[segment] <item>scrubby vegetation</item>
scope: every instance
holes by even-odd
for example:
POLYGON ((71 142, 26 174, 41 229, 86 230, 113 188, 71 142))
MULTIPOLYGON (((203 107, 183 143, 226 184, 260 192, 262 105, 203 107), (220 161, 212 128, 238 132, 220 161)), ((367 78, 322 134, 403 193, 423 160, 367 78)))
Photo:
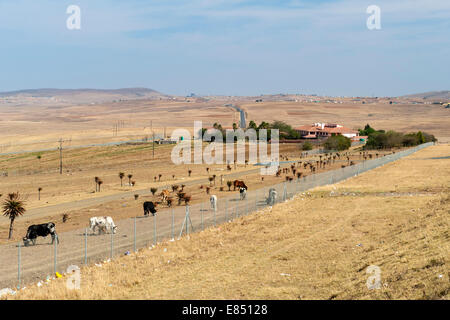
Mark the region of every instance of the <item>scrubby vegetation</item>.
POLYGON ((313 147, 312 143, 308 142, 304 142, 306 143, 303 143, 301 148, 302 148, 303 151, 308 151, 313 149, 313 147))
POLYGON ((332 136, 327 139, 324 144, 325 149, 328 150, 332 150, 341 151, 349 149, 351 145, 351 141, 350 139, 346 137, 341 135, 336 135, 338 136, 332 136))
POLYGON ((429 142, 436 142, 437 140, 434 135, 426 133, 421 131, 409 133, 406 134, 392 130, 387 131, 381 130, 376 130, 371 127, 368 123, 363 130, 359 130, 360 135, 364 135, 368 136, 367 142, 364 149, 385 149, 397 147, 410 147, 429 142))
MULTIPOLYGON (((267 130, 267 139, 270 140, 271 134, 271 129, 279 129, 279 137, 281 140, 288 139, 299 139, 301 138, 300 134, 296 131, 288 124, 282 121, 275 121, 270 123, 263 121, 258 125, 252 119, 248 125, 247 129, 254 129, 256 132, 258 140, 259 138, 259 130, 263 129, 267 130)), ((224 129, 220 123, 214 123, 213 128, 220 131, 222 135, 224 143, 226 141, 226 129, 224 129)), ((206 128, 202 128, 201 131, 202 136, 204 137, 207 130, 206 128)), ((236 124, 233 124, 233 128, 234 130, 238 129, 236 124)), ((210 141, 214 141, 213 137, 210 141)), ((206 138, 206 140, 210 140, 209 138, 206 138)))

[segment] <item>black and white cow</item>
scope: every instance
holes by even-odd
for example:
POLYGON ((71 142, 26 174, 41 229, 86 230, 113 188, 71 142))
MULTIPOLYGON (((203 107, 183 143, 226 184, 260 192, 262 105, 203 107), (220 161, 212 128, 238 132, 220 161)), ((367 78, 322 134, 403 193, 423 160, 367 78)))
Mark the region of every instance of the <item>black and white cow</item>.
POLYGON ((147 201, 143 203, 144 215, 144 216, 148 216, 150 212, 151 213, 154 217, 157 211, 156 208, 157 204, 150 201, 147 201))
POLYGON ((245 200, 247 192, 247 189, 242 187, 239 189, 240 195, 240 200, 245 200))
POLYGON ((32 242, 34 246, 36 244, 36 240, 38 236, 43 237, 47 237, 50 233, 52 240, 52 245, 54 242, 56 238, 56 240, 59 245, 59 240, 57 235, 55 231, 55 225, 52 221, 48 223, 36 225, 32 225, 28 227, 26 236, 23 239, 24 245, 27 246, 32 242))

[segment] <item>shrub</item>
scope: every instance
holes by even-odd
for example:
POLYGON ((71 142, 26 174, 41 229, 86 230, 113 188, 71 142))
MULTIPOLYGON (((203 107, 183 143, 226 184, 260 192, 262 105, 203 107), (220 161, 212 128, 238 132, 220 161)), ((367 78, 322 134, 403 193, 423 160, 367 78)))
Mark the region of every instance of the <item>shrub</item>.
POLYGON ((334 150, 341 151, 349 149, 351 145, 351 141, 350 139, 346 137, 341 135, 336 135, 338 136, 332 136, 327 139, 324 144, 325 149, 330 150, 334 150))
POLYGON ((304 151, 308 151, 313 149, 313 145, 309 142, 305 142, 304 144, 303 142, 302 149, 304 151))

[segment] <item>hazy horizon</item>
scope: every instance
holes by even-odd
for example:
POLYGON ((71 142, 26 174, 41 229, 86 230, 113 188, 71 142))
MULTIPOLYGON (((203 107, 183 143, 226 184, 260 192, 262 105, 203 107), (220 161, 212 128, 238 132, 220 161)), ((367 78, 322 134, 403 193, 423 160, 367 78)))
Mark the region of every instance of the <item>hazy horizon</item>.
MULTIPOLYGON (((0 94, 13 93, 18 93, 32 91, 56 90, 67 91, 81 91, 85 90, 100 91, 109 91, 130 90, 135 89, 152 90, 157 92, 161 94, 184 97, 188 95, 181 95, 171 94, 158 90, 154 88, 138 87, 109 88, 91 87, 93 88, 27 88, 14 90, 4 91, 0 91, 0 94)), ((220 96, 251 97, 255 97, 265 95, 278 95, 282 94, 287 95, 314 95, 326 97, 362 97, 369 98, 373 96, 369 96, 357 95, 352 96, 336 95, 320 95, 313 93, 289 92, 265 93, 258 95, 238 95, 214 94, 203 95, 192 92, 188 94, 194 93, 195 95, 200 97, 215 96, 220 96)), ((399 97, 411 95, 430 93, 438 93, 443 92, 448 93, 450 90, 432 90, 434 91, 422 92, 418 92, 410 93, 402 95, 384 96, 374 96, 380 98, 399 97)))

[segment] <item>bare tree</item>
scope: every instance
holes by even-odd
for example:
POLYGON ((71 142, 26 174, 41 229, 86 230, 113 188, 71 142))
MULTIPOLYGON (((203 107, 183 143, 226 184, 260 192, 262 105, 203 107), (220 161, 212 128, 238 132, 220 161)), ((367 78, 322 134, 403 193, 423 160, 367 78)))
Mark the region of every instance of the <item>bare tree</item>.
POLYGON ((121 181, 121 188, 123 185, 123 179, 125 175, 125 173, 121 172, 119 172, 119 177, 121 181))

